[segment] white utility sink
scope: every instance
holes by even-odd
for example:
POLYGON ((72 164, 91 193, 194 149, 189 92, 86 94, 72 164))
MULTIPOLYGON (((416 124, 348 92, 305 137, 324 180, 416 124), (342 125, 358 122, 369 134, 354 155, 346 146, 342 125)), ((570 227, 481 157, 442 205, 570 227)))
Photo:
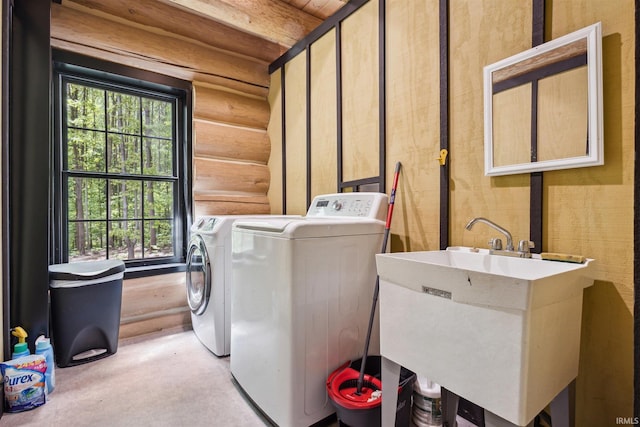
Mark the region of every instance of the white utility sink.
POLYGON ((456 394, 517 425, 526 425, 561 391, 577 376, 578 370, 583 289, 593 284, 593 259, 581 264, 541 260, 535 253, 532 258, 520 258, 489 254, 488 250, 459 247, 438 251, 376 254, 377 269, 380 279, 380 348, 382 356, 431 379, 456 394))

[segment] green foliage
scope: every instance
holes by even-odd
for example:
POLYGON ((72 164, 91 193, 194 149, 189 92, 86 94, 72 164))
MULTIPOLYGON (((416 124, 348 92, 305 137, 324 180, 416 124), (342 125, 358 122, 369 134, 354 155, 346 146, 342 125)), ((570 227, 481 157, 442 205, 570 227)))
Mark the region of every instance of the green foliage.
POLYGON ((88 257, 107 258, 117 258, 128 259, 173 255, 173 228, 174 180, 157 180, 153 177, 174 177, 174 105, 169 101, 102 89, 76 83, 66 83, 66 156, 64 164, 67 171, 69 256, 73 259, 88 257), (97 173, 96 177, 77 176, 73 173, 97 173))

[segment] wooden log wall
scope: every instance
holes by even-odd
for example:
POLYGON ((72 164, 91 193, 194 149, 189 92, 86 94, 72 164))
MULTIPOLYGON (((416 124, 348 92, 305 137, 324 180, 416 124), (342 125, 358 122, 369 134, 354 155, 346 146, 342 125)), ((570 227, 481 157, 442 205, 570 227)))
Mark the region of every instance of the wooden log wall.
POLYGON ((194 13, 209 16, 213 16, 238 28, 242 28, 249 32, 260 34, 272 41, 291 46, 315 28, 322 20, 300 9, 289 6, 287 2, 256 0, 243 1, 217 0, 161 0, 161 1, 181 7, 194 13), (256 13, 259 9, 260 13, 256 13))
POLYGON ((166 330, 183 329, 189 329, 191 324, 190 309, 186 303, 185 290, 185 273, 174 273, 172 274, 125 280, 123 290, 119 338, 125 339, 166 330))
POLYGON ((269 140, 266 130, 269 119, 269 106, 266 98, 260 98, 238 93, 224 91, 196 83, 194 87, 194 125, 193 192, 195 217, 206 214, 234 214, 271 213, 267 196, 270 174, 267 165, 269 154, 269 140))
MULTIPOLYGON (((192 173, 193 215, 270 213, 268 195, 270 175, 267 165, 270 153, 270 143, 266 130, 270 114, 267 100, 269 80, 267 68, 270 61, 285 50, 281 45, 273 43, 153 0, 130 2, 123 0, 74 0, 52 5, 51 45, 55 48, 163 74, 193 82, 192 173)), ((165 329, 191 327, 184 287, 184 273, 174 275, 128 280, 124 282, 121 339, 165 329)))
POLYGON ((90 0, 75 0, 52 5, 52 47, 82 54, 191 81, 193 86, 193 215, 269 213, 270 208, 267 196, 270 176, 267 166, 270 143, 266 130, 269 118, 267 57, 272 57, 282 48, 277 44, 269 42, 189 13, 166 4, 145 0, 132 4, 119 0, 101 2, 90 0))

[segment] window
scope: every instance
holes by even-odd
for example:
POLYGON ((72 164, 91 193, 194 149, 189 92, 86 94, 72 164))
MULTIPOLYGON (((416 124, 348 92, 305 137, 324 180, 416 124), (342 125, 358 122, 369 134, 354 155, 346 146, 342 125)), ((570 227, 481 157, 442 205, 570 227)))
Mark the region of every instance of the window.
POLYGON ((56 61, 54 69, 56 140, 54 199, 56 203, 55 215, 58 219, 54 239, 55 252, 60 262, 105 259, 122 259, 129 268, 184 262, 189 208, 184 189, 189 181, 185 152, 190 153, 186 128, 187 94, 185 90, 105 72, 56 61))

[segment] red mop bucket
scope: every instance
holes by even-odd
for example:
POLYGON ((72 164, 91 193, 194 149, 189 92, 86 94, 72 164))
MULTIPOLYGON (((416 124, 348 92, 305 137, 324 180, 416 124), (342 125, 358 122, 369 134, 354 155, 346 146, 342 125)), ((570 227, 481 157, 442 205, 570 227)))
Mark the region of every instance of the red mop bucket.
MULTIPOLYGON (((326 384, 327 392, 341 425, 352 427, 381 427, 381 394, 382 384, 380 379, 381 375, 381 356, 370 355, 366 360, 361 395, 356 395, 357 381, 361 369, 362 359, 358 359, 352 362, 347 362, 333 372, 329 377, 326 384), (366 400, 362 399, 362 395, 369 396, 366 400)), ((413 383, 416 377, 415 373, 402 367, 400 374, 400 380, 398 388, 398 398, 396 410, 396 427, 409 427, 411 415, 411 399, 413 383)))

